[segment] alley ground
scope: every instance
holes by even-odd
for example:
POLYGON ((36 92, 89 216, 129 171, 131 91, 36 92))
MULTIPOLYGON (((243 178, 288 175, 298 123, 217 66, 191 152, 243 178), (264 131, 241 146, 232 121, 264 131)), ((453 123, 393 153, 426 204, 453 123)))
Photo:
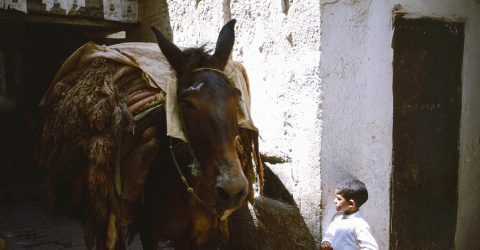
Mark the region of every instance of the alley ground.
MULTIPOLYGON (((0 208, 2 208, 0 215, 0 236, 5 241, 6 245, 5 250, 63 250, 86 249, 83 237, 83 232, 79 223, 73 219, 63 216, 57 216, 51 213, 48 207, 46 181, 40 181, 37 183, 18 186, 10 186, 3 191, 0 200, 0 208)), ((126 248, 132 250, 141 249, 140 241, 138 239, 126 248)))

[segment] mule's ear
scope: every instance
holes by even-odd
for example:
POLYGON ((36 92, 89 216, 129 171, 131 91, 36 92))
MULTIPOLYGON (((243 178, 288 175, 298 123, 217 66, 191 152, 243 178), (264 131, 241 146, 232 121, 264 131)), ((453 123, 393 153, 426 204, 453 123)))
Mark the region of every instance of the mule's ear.
POLYGON ((183 65, 184 67, 186 61, 186 57, 184 53, 174 44, 168 39, 163 34, 157 27, 153 26, 151 28, 155 35, 160 49, 174 70, 179 74, 183 72, 183 65))
POLYGON ((227 63, 234 44, 235 37, 235 33, 234 28, 236 21, 237 20, 233 19, 224 25, 219 34, 216 45, 215 51, 213 56, 218 59, 220 64, 219 66, 222 70, 223 69, 227 63))

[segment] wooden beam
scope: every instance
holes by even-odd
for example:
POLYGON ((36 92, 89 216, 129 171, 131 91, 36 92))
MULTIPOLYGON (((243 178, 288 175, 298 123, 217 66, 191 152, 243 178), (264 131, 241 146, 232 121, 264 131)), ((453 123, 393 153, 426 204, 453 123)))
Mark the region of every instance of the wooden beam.
POLYGON ((139 23, 124 23, 97 18, 93 18, 63 15, 41 14, 34 13, 32 14, 26 14, 18 11, 10 10, 0 10, 0 25, 15 23, 36 24, 47 24, 63 26, 70 26, 78 28, 89 28, 97 30, 114 31, 128 31, 138 27, 139 23))

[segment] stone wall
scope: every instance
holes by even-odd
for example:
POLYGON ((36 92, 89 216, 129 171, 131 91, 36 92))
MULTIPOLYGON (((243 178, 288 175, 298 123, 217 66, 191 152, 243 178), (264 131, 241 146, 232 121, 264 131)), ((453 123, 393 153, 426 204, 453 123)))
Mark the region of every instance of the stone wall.
POLYGON ((391 71, 392 53, 390 46, 391 33, 373 35, 369 32, 376 32, 376 27, 388 28, 389 22, 375 24, 370 26, 369 20, 373 15, 371 8, 373 1, 322 1, 322 48, 321 69, 322 87, 324 88, 322 154, 322 196, 323 216, 322 225, 325 229, 336 212, 333 200, 336 184, 348 178, 357 178, 365 182, 370 196, 361 209, 381 249, 388 249, 389 227, 389 193, 392 145, 391 144, 392 114, 391 71), (375 54, 369 51, 375 49, 375 54))

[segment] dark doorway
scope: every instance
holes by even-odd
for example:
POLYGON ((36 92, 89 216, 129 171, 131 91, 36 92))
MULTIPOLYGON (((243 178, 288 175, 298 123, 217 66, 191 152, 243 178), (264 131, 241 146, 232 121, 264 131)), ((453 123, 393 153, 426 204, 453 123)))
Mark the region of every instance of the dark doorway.
MULTIPOLYGON (((54 76, 65 60, 77 49, 88 41, 93 41, 100 44, 116 43, 124 40, 107 40, 104 35, 120 30, 120 25, 103 26, 85 25, 86 20, 70 18, 67 24, 58 22, 52 17, 47 17, 38 21, 28 21, 29 15, 20 16, 12 15, 12 20, 8 19, 10 12, 2 11, 0 15, 5 15, 0 18, 0 189, 15 184, 29 183, 37 181, 44 174, 44 170, 37 166, 37 161, 42 129, 42 111, 39 103, 44 93, 49 86, 54 76)), ((102 20, 98 21, 102 25, 102 20)))
POLYGON ((461 106, 461 73, 464 37, 464 23, 427 19, 412 19, 396 18, 392 47, 394 51, 393 70, 393 165, 391 197, 391 230, 390 249, 453 249, 456 228, 457 208, 457 188, 459 153, 458 149, 461 106))

